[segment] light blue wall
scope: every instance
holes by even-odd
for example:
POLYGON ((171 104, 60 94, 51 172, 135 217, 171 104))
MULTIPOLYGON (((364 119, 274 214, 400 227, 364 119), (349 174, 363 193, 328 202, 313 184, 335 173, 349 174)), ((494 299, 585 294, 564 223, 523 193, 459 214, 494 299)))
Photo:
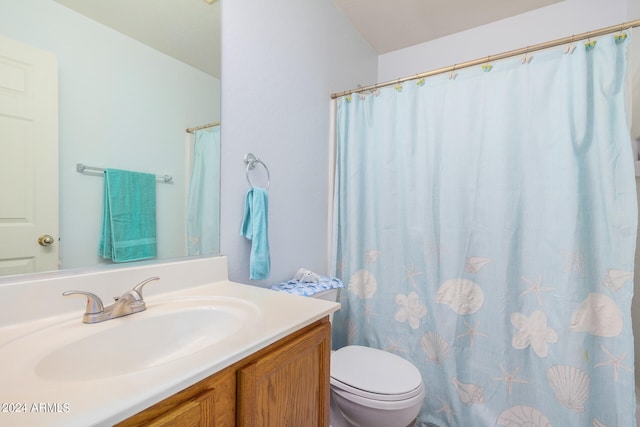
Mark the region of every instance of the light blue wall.
MULTIPOLYGON (((248 272, 250 244, 239 234, 247 185, 243 160, 245 153, 251 152, 264 161, 271 173, 269 228, 272 262, 271 278, 254 284, 263 285, 290 279, 301 266, 320 273, 326 273, 328 212, 328 172, 329 106, 331 93, 375 81, 378 57, 330 0, 274 0, 267 2, 251 0, 233 0, 221 2, 223 22, 222 55, 222 192, 221 252, 229 257, 229 276, 233 280, 250 284, 248 272)), ((260 176, 256 174, 255 178, 258 185, 260 176)))

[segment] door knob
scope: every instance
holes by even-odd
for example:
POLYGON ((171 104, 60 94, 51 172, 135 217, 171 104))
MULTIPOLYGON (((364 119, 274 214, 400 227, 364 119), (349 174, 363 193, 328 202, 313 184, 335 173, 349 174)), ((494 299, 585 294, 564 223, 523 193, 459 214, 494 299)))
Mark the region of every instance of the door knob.
POLYGON ((54 239, 52 236, 48 235, 44 234, 46 235, 41 235, 38 239, 38 243, 42 246, 49 246, 54 243, 54 239))

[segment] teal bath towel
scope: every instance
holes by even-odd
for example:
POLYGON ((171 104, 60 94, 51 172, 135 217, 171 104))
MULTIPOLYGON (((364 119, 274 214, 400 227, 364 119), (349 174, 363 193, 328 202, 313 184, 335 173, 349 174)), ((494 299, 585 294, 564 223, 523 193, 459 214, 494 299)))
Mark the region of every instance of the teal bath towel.
POLYGON ((241 228, 241 234, 252 242, 250 257, 250 280, 256 280, 268 279, 270 273, 270 257, 268 237, 268 194, 265 188, 252 187, 248 192, 246 196, 243 220, 241 228))
POLYGON ((155 175, 114 169, 107 169, 105 173, 104 188, 104 200, 102 226, 98 255, 106 259, 110 259, 116 262, 127 262, 157 257, 156 226, 156 190, 155 175))

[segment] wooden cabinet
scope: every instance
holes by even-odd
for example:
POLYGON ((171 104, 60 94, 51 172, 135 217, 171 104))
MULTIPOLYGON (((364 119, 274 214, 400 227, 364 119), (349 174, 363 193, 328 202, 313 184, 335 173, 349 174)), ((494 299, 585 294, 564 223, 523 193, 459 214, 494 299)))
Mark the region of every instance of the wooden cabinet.
POLYGON ((230 427, 235 426, 236 384, 235 370, 226 369, 211 376, 135 415, 116 425, 123 427, 141 426, 150 427, 188 427, 201 426, 230 427))
POLYGON ((238 389, 239 393, 237 417, 238 425, 243 427, 282 426, 300 427, 305 426, 324 427, 329 425, 329 388, 330 326, 318 326, 306 334, 284 344, 250 364, 238 370, 238 389))
POLYGON ((330 324, 327 317, 290 335, 223 370, 160 402, 120 423, 117 427, 129 427, 133 426, 172 427, 212 426, 219 427, 329 427, 330 324))

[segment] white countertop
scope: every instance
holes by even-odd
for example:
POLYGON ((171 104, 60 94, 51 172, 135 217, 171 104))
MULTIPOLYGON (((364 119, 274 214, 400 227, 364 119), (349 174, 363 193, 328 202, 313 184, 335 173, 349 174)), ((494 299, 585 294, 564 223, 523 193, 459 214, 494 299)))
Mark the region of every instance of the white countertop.
MULTIPOLYGON (((43 343, 15 360, 0 359, 0 426, 27 426, 68 427, 107 426, 123 420, 267 346, 297 330, 338 310, 340 304, 317 299, 300 297, 223 280, 146 297, 147 311, 105 322, 123 321, 135 322, 137 317, 152 312, 161 301, 179 298, 218 296, 238 298, 253 304, 258 308, 259 320, 252 330, 193 354, 140 372, 99 379, 75 381, 45 379, 36 374, 34 367, 57 338, 49 335, 43 343)), ((4 326, 0 330, 0 354, 17 339, 43 327, 77 319, 77 324, 72 322, 74 328, 90 328, 95 325, 81 324, 82 310, 4 326)), ((105 346, 118 346, 117 342, 104 342, 105 346)))

